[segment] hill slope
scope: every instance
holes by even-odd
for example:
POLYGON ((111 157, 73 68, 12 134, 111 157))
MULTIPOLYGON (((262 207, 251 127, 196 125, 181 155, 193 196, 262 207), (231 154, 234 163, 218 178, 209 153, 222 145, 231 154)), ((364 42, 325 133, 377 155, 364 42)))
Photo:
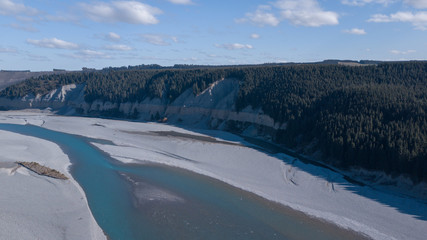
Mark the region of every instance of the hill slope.
POLYGON ((334 65, 258 66, 242 67, 220 67, 216 68, 151 70, 119 70, 46 76, 35 78, 7 88, 0 93, 0 108, 50 107, 71 113, 155 120, 166 117, 171 121, 193 124, 201 124, 220 129, 268 134, 276 141, 308 154, 322 152, 322 160, 342 168, 357 166, 372 170, 380 170, 392 174, 408 174, 415 182, 427 180, 427 62, 406 62, 402 63, 384 63, 377 65, 358 67, 334 65), (53 97, 64 92, 68 93, 62 97, 53 97))

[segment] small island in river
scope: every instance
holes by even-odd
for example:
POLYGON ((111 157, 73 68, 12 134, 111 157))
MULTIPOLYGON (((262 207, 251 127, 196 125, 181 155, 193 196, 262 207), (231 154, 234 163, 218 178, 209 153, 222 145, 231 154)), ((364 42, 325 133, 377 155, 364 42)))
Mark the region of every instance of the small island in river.
POLYGON ((68 180, 68 177, 56 170, 39 164, 40 163, 34 162, 18 162, 16 163, 40 175, 58 179, 67 180, 68 180))

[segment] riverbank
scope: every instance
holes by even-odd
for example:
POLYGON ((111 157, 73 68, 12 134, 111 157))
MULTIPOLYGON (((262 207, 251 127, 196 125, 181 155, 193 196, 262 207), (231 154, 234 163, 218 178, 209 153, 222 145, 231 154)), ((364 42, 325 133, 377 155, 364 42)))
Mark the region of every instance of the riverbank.
POLYGON ((37 138, 22 135, 0 130, 0 186, 1 190, 0 199, 0 239, 44 239, 48 240, 67 239, 107 239, 94 219, 90 211, 83 191, 68 171, 70 163, 69 159, 56 144, 37 138), (70 180, 66 181, 42 176, 23 167, 18 167, 17 161, 35 161, 47 167, 60 170, 70 180))
POLYGON ((143 165, 139 164, 121 164, 127 168, 138 169, 137 174, 127 173, 122 174, 131 186, 135 211, 150 217, 150 223, 145 224, 151 226, 149 232, 155 232, 156 237, 150 239, 194 239, 217 240, 219 235, 224 239, 242 240, 275 239, 294 239, 340 240, 342 239, 367 240, 368 238, 358 233, 337 227, 335 224, 310 217, 300 211, 296 211, 281 204, 273 202, 252 193, 232 186, 221 181, 180 168, 171 167, 160 164, 147 163, 143 165))
POLYGON ((219 131, 204 130, 202 134, 180 128, 162 124, 130 122, 90 118, 50 116, 44 113, 14 112, 2 112, 0 116, 0 122, 29 123, 50 129, 97 139, 112 141, 114 145, 101 142, 93 142, 96 146, 120 161, 136 163, 153 162, 183 168, 212 177, 308 214, 334 223, 342 227, 351 229, 376 239, 423 239, 427 232, 427 205, 415 199, 396 196, 376 191, 370 188, 351 184, 339 174, 329 170, 301 162, 284 154, 268 154, 250 147, 250 143, 235 135, 219 131))

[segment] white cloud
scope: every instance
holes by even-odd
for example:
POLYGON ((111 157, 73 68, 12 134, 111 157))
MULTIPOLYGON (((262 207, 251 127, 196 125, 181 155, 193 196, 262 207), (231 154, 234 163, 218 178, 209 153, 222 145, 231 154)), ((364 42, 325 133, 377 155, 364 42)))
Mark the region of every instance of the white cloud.
POLYGON ((91 50, 82 50, 77 53, 79 53, 83 56, 88 57, 102 57, 106 56, 106 54, 102 52, 91 50))
POLYGON ((133 49, 129 46, 121 44, 116 44, 118 45, 111 45, 104 47, 109 50, 120 51, 129 51, 133 49))
POLYGON ((414 50, 401 51, 399 50, 392 50, 389 52, 395 55, 405 55, 417 52, 414 50))
POLYGON ((85 60, 85 61, 93 59, 108 59, 112 57, 102 52, 86 49, 85 50, 81 50, 73 54, 62 54, 60 55, 66 57, 71 58, 85 60))
POLYGON ((268 25, 273 26, 277 26, 281 21, 286 20, 290 21, 292 24, 297 25, 313 27, 317 27, 325 25, 337 25, 339 16, 336 12, 326 11, 321 8, 317 0, 277 0, 277 1, 268 5, 260 5, 254 13, 246 13, 246 18, 236 20, 236 22, 245 22, 249 21, 255 24, 262 26, 268 25), (272 6, 281 13, 279 19, 272 11, 272 6))
POLYGON ((257 8, 257 10, 253 13, 246 13, 246 18, 242 19, 238 19, 237 22, 244 22, 249 21, 257 25, 263 26, 268 25, 273 26, 277 26, 280 22, 278 18, 273 14, 270 12, 271 8, 270 6, 262 5, 257 8))
POLYGON ((355 28, 351 29, 349 29, 342 31, 349 34, 358 35, 365 35, 366 33, 367 32, 363 29, 355 28))
POLYGON ((338 18, 339 17, 337 13, 330 11, 326 11, 321 8, 319 4, 316 0, 280 0, 275 3, 275 6, 280 9, 282 18, 289 20, 292 24, 297 25, 313 27, 317 27, 325 25, 336 25, 339 23, 338 18))
POLYGON ((396 1, 397 0, 342 0, 342 4, 354 6, 363 6, 370 3, 382 4, 387 6, 389 4, 396 1))
POLYGON ((41 40, 27 39, 27 43, 37 46, 47 48, 67 49, 77 49, 79 46, 77 44, 54 38, 48 39, 46 38, 41 40))
POLYGON ((95 21, 102 22, 123 22, 133 24, 142 24, 146 25, 151 24, 157 24, 159 21, 155 16, 163 12, 159 9, 146 4, 135 1, 113 1, 109 3, 98 2, 94 4, 81 3, 80 6, 85 13, 90 18, 95 21))
POLYGON ((107 39, 113 41, 119 41, 121 38, 121 36, 113 32, 109 32, 106 36, 107 39))
POLYGON ((13 2, 15 1, 7 0, 0 0, 0 15, 15 15, 19 14, 30 15, 34 15, 38 13, 38 11, 34 8, 23 5, 25 4, 17 3, 13 2))
POLYGON ((167 0, 170 2, 174 4, 189 5, 193 4, 194 3, 190 0, 167 0))
POLYGON ((259 39, 260 37, 260 35, 255 33, 253 33, 253 35, 252 33, 250 37, 253 39, 259 39))
POLYGON ((253 47, 252 45, 246 44, 234 43, 232 44, 215 44, 215 46, 219 48, 223 48, 228 50, 243 49, 252 49, 253 47))
MULTIPOLYGON (((385 5, 386 6, 392 3, 399 1, 400 0, 341 0, 342 4, 354 6, 364 6, 364 5, 372 3, 385 5)), ((421 9, 426 8, 427 8, 427 1, 425 0, 403 0, 404 3, 413 7, 421 9)))
POLYGON ((393 22, 393 20, 389 16, 382 14, 374 14, 376 15, 372 15, 370 19, 368 19, 368 22, 385 23, 383 22, 393 22))
POLYGON ((404 0, 405 3, 412 6, 416 8, 422 9, 427 8, 427 0, 404 0))
POLYGON ((408 12, 398 12, 394 14, 389 15, 377 14, 373 15, 368 21, 369 22, 383 23, 392 22, 405 22, 410 23, 416 28, 414 29, 423 30, 427 30, 427 12, 423 11, 421 12, 414 12, 416 13, 408 12))
POLYGON ((171 41, 176 43, 178 41, 177 37, 173 36, 164 35, 160 34, 143 34, 142 37, 142 39, 144 42, 159 46, 167 46, 171 44, 171 41))

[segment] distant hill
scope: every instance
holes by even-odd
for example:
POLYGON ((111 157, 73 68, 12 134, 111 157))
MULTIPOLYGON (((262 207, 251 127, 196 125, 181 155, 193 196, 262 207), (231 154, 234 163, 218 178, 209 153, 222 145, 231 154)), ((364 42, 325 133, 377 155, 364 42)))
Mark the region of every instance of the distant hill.
POLYGON ((145 65, 145 64, 133 66, 111 67, 107 67, 100 70, 105 72, 112 71, 135 70, 152 70, 183 69, 195 69, 218 68, 245 67, 270 66, 285 66, 304 65, 313 64, 330 65, 339 64, 353 66, 367 66, 369 65, 383 63, 383 61, 367 60, 362 60, 358 61, 354 60, 344 60, 332 59, 330 60, 326 60, 318 62, 300 62, 302 63, 294 62, 289 62, 279 63, 275 62, 260 64, 254 64, 232 65, 204 65, 182 64, 176 64, 172 66, 163 66, 156 64, 151 64, 145 65))

